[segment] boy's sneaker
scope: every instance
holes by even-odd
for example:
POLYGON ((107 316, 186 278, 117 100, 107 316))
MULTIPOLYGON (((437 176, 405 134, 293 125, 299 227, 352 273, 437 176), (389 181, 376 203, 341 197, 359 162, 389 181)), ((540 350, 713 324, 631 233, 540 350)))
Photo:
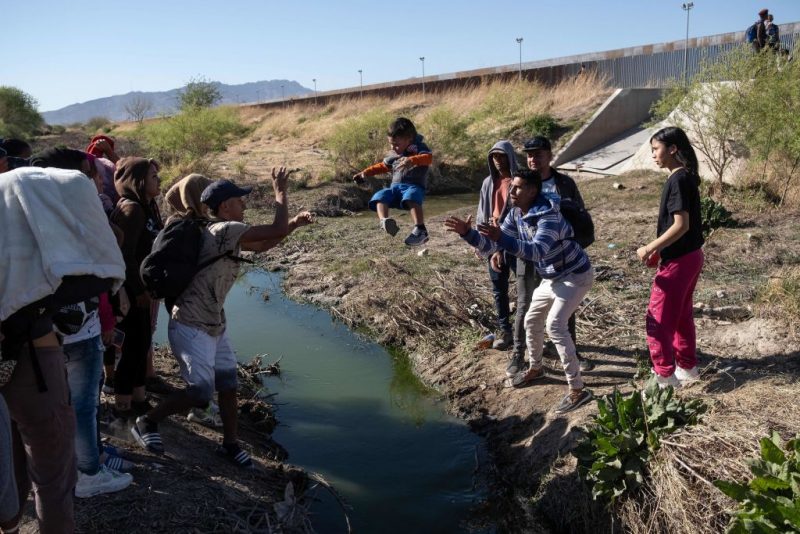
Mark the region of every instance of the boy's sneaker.
POLYGON ((525 369, 525 364, 524 355, 519 353, 513 354, 509 363, 506 369, 506 374, 509 378, 513 377, 525 369))
POLYGON ((695 382, 699 379, 699 371, 697 365, 690 369, 684 369, 676 365, 674 376, 679 382, 683 386, 695 382))
POLYGON ((561 414, 569 412, 577 408, 591 400, 593 396, 590 390, 584 388, 580 390, 570 390, 570 393, 565 396, 557 406, 554 413, 561 414))
POLYGON ((514 376, 512 380, 512 387, 522 387, 527 385, 534 381, 545 377, 544 368, 534 368, 530 367, 525 371, 521 371, 514 376))
POLYGON ((513 343, 513 336, 511 332, 504 331, 496 337, 491 347, 496 350, 507 350, 513 343))
POLYGON ((405 240, 404 243, 408 246, 420 246, 427 242, 430 239, 426 230, 422 230, 415 226, 413 230, 405 240))
POLYGON ((188 421, 200 424, 212 428, 221 428, 223 425, 218 407, 212 400, 206 408, 193 408, 189 413, 187 417, 188 421))
POLYGON ((231 444, 225 444, 223 443, 217 447, 216 452, 219 455, 224 457, 236 465, 246 469, 250 469, 254 467, 252 459, 248 453, 242 449, 237 443, 231 444))
POLYGON ((151 421, 145 416, 139 416, 130 430, 136 441, 144 448, 151 453, 160 455, 164 453, 163 443, 159 432, 157 423, 151 421))
POLYGON ((102 464, 99 470, 96 474, 90 476, 79 472, 77 481, 74 492, 76 497, 81 498, 86 498, 102 494, 117 492, 126 488, 132 483, 133 477, 127 473, 121 473, 114 471, 102 464))
POLYGON ((393 218, 387 218, 380 221, 380 225, 383 230, 391 236, 395 236, 398 232, 399 228, 396 222, 393 218))

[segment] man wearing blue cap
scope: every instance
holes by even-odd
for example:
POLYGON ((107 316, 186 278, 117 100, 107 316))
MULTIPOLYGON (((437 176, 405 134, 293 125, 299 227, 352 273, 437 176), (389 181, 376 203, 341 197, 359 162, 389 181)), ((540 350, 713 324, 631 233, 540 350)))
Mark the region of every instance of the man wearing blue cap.
POLYGON ((131 431, 139 444, 157 455, 164 452, 157 424, 172 414, 187 412, 190 408, 207 406, 216 389, 219 398, 220 414, 223 425, 223 441, 216 451, 241 467, 252 467, 251 457, 238 445, 237 414, 237 359, 227 334, 224 302, 239 273, 239 250, 262 251, 272 248, 296 228, 314 222, 310 213, 304 212, 289 220, 286 186, 290 172, 282 166, 278 171, 272 170, 276 206, 273 224, 252 226, 243 222, 246 196, 252 191, 252 187, 239 187, 228 180, 214 181, 203 191, 200 200, 207 205, 213 217, 205 228, 198 263, 219 257, 197 273, 173 306, 168 328, 168 335, 172 351, 179 364, 182 377, 188 385, 186 389, 169 397, 157 407, 137 419, 131 431))

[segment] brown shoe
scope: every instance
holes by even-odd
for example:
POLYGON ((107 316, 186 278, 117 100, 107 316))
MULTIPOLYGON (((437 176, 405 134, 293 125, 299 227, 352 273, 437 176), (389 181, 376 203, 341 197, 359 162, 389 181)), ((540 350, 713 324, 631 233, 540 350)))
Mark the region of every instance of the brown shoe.
POLYGON ((522 387, 532 382, 545 376, 543 368, 530 368, 525 371, 517 373, 512 380, 512 387, 522 387))

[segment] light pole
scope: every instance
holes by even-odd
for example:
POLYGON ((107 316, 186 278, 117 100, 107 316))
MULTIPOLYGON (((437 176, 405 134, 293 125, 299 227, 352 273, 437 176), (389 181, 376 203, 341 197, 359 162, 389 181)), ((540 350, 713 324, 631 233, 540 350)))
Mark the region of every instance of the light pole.
POLYGON ((260 89, 257 89, 257 103, 260 104, 260 89))
POLYGON ((360 98, 363 99, 363 80, 362 69, 359 69, 358 71, 360 78, 360 98))
POLYGON ((422 66, 422 92, 423 98, 425 95, 425 57, 423 56, 419 58, 421 62, 422 66))
POLYGON ((690 11, 694 6, 693 2, 682 3, 682 9, 686 11, 686 32, 685 39, 684 62, 684 86, 687 86, 688 82, 688 49, 689 27, 690 11))
POLYGON ((522 46, 523 38, 519 37, 515 39, 519 46, 519 77, 520 83, 522 80, 522 69, 521 65, 522 53, 522 46))
POLYGON ((314 84, 314 99, 315 107, 317 104, 317 89, 316 78, 312 79, 312 80, 314 84))
POLYGON ((281 84, 281 89, 282 99, 281 97, 282 103, 282 107, 285 107, 285 99, 284 86, 285 85, 281 84))

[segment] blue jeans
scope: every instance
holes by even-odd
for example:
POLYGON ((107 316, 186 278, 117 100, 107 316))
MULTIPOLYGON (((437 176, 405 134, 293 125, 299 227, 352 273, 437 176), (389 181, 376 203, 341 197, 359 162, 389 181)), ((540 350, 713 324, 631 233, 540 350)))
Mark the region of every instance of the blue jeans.
POLYGON ((88 475, 95 475, 99 469, 99 451, 97 437, 97 421, 96 417, 99 401, 99 385, 101 381, 104 347, 99 336, 85 340, 65 345, 63 349, 66 359, 67 378, 70 391, 71 403, 74 409, 76 418, 75 451, 78 471, 88 475))

